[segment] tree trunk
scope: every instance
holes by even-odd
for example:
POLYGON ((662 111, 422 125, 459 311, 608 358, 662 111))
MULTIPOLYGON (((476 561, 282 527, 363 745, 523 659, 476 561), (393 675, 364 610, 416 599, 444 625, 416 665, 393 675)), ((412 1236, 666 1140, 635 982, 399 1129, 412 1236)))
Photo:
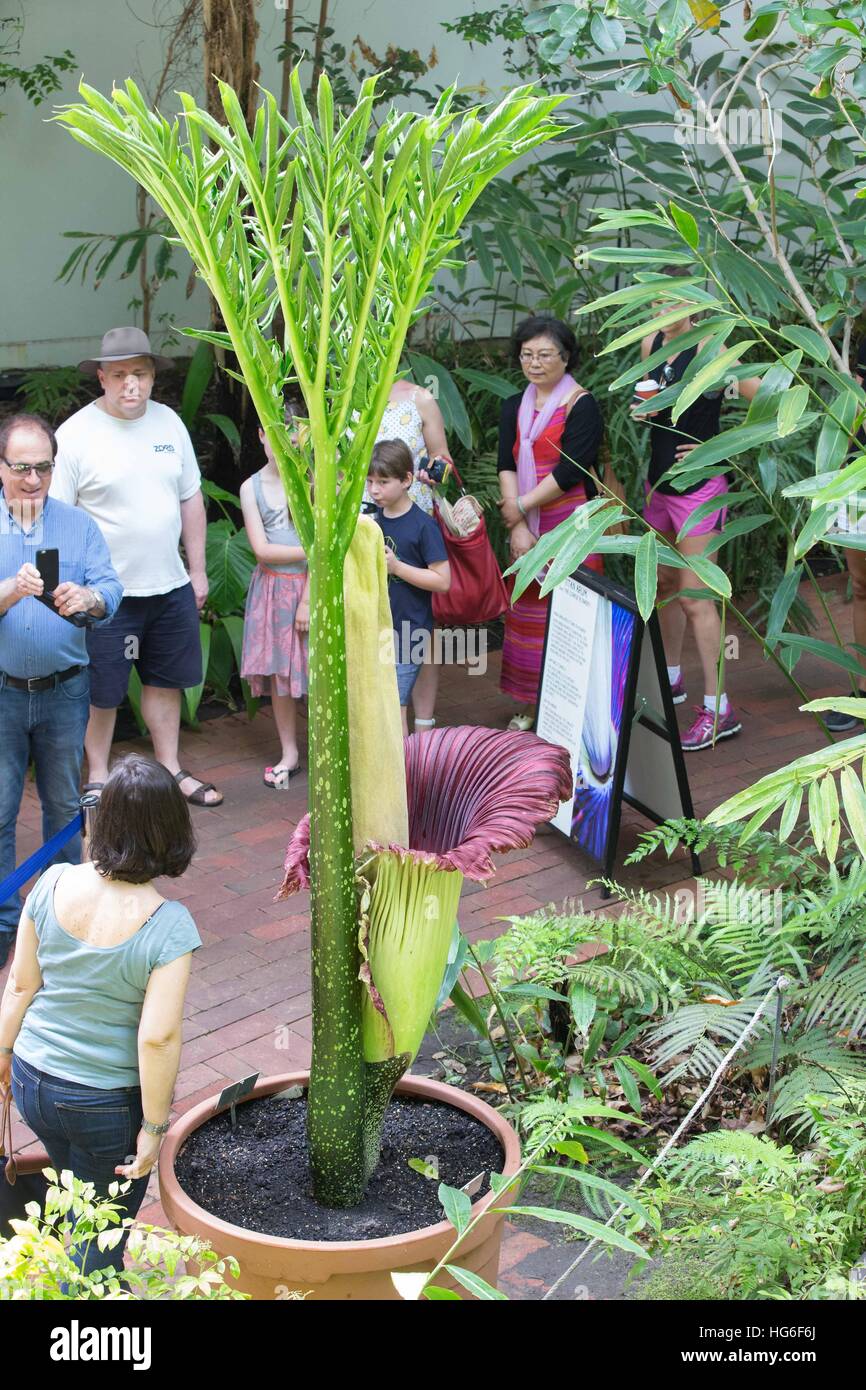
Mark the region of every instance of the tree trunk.
MULTIPOLYGON (((148 245, 146 239, 139 260, 139 280, 141 295, 142 328, 145 334, 150 335, 152 290, 150 279, 148 245)), ((143 231, 147 226, 149 221, 148 200, 146 190, 139 185, 136 191, 136 216, 138 225, 143 231)))
POLYGON ((284 48, 282 62, 282 75, 279 110, 284 119, 288 117, 290 87, 290 80, 294 64, 291 48, 293 42, 294 26, 294 0, 286 0, 284 36, 284 48))
POLYGON ((320 0, 320 10, 315 39, 313 68, 310 87, 311 94, 315 97, 319 78, 323 68, 323 55, 325 36, 324 32, 328 21, 328 0, 320 0))
MULTIPOLYGON (((225 120, 217 82, 226 82, 235 91, 249 129, 253 126, 258 96, 256 84, 261 70, 254 57, 259 29, 255 16, 256 0, 201 0, 204 31, 204 70, 207 111, 222 125, 225 120)), ((225 371, 227 353, 216 349, 219 390, 219 409, 237 424, 242 440, 242 455, 248 451, 258 453, 255 426, 246 389, 225 371)), ((237 465, 227 445, 219 443, 214 480, 231 490, 237 489, 237 465)), ((218 331, 223 331, 225 326, 213 299, 211 305, 211 326, 218 331)), ((228 358, 228 366, 237 371, 237 364, 232 353, 228 358)))
POLYGON ((219 121, 224 120, 218 89, 218 80, 228 83, 236 93, 248 126, 252 127, 257 97, 256 84, 261 70, 254 57, 259 28, 255 16, 255 0, 203 0, 205 85, 207 110, 219 121))

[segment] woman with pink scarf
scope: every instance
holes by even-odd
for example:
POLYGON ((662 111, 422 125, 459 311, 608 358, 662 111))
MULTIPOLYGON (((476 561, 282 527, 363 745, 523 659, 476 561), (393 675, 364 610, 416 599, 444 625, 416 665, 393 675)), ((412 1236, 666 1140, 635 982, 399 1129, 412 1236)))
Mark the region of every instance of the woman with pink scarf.
MULTIPOLYGON (((516 329, 512 348, 528 382, 526 389, 503 402, 500 418, 498 469, 502 499, 499 505, 509 531, 512 561, 529 551, 541 535, 551 531, 598 492, 597 458, 603 435, 602 417, 596 400, 570 375, 578 357, 576 337, 566 323, 546 315, 528 317, 516 329)), ((534 725, 548 602, 534 582, 506 612, 500 688, 522 706, 508 727, 526 730, 534 725)), ((584 564, 600 573, 603 568, 600 555, 590 555, 584 564)))

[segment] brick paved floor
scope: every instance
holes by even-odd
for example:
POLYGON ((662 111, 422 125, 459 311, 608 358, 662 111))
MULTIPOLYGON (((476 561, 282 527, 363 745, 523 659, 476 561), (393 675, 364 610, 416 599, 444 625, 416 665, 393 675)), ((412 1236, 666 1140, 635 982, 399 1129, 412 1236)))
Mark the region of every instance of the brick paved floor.
MULTIPOLYGON (((205 947, 197 953, 186 1005, 185 1042, 173 1113, 180 1113, 251 1071, 273 1074, 308 1065, 311 1031, 308 967, 308 895, 274 903, 286 841, 306 807, 307 775, 298 775, 287 792, 270 791, 261 781, 264 766, 273 762, 277 748, 269 709, 250 723, 242 713, 213 720, 182 736, 182 764, 221 787, 226 799, 218 809, 193 809, 199 845, 193 864, 181 881, 161 884, 167 896, 184 900, 195 918, 205 947)), ((740 634, 739 658, 728 663, 728 689, 744 724, 742 735, 686 758, 696 814, 700 815, 771 770, 820 745, 822 736, 812 717, 798 713, 796 695, 747 634, 740 634)), ((585 906, 605 910, 600 890, 585 887, 599 869, 555 831, 545 826, 528 849, 499 858, 497 874, 486 887, 466 883, 461 906, 461 927, 472 938, 497 934, 504 913, 522 913, 567 897, 582 897, 585 906)), ((444 670, 437 713, 440 724, 479 723, 503 728, 514 707, 498 690, 499 653, 492 653, 486 676, 470 676, 461 668, 444 670)), ((647 822, 625 807, 617 876, 624 884, 673 889, 691 883, 689 861, 683 854, 622 869, 621 863, 647 822)), ((515 1298, 539 1298, 539 1238, 514 1229, 506 1239, 503 1286, 515 1298), (531 1255, 532 1276, 521 1274, 521 1265, 531 1255)), ((40 845, 40 814, 34 788, 29 785, 19 817, 18 861, 40 845)), ((828 666, 808 656, 798 665, 797 676, 813 698, 842 687, 828 666)), ((843 634, 850 633, 850 609, 844 601, 844 583, 840 577, 827 584, 829 607, 843 634)), ((683 668, 692 698, 678 710, 683 726, 701 695, 698 667, 690 650, 683 668)), ((155 1177, 141 1217, 161 1222, 155 1177)), ((18 1121, 18 1144, 26 1149, 33 1139, 18 1121)), ((123 747, 147 748, 139 740, 123 747)))

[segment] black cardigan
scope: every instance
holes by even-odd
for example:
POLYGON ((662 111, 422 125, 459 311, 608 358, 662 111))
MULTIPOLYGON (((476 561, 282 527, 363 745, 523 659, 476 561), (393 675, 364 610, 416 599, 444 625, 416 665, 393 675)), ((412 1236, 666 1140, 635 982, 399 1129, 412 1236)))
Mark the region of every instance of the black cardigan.
MULTIPOLYGON (((582 483, 588 500, 596 496, 598 491, 593 475, 598 473, 598 455, 603 436, 603 420, 596 400, 589 392, 576 400, 567 416, 562 436, 560 461, 550 470, 560 490, 567 492, 582 483)), ((523 392, 504 400, 501 406, 497 471, 516 471, 513 449, 517 436, 518 415, 523 392)))

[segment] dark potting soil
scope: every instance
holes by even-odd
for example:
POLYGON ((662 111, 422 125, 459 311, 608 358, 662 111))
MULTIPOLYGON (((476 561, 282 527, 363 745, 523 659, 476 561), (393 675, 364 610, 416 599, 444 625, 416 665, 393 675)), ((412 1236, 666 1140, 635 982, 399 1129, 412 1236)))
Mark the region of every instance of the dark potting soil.
POLYGON ((490 1190, 489 1172, 502 1170, 503 1154, 498 1140, 481 1122, 450 1106, 398 1096, 390 1103, 385 1118, 381 1158, 361 1205, 348 1209, 328 1209, 313 1201, 306 1138, 306 1099, 268 1098, 237 1106, 237 1129, 232 1131, 228 1111, 213 1117, 189 1137, 176 1161, 176 1175, 184 1191, 207 1212, 246 1229, 292 1239, 341 1241, 375 1239, 410 1232, 445 1219, 437 1194, 439 1180, 459 1189, 483 1172, 484 1180, 473 1200, 490 1190), (433 1156, 438 1162, 438 1182, 409 1167, 409 1158, 428 1160, 433 1156))

